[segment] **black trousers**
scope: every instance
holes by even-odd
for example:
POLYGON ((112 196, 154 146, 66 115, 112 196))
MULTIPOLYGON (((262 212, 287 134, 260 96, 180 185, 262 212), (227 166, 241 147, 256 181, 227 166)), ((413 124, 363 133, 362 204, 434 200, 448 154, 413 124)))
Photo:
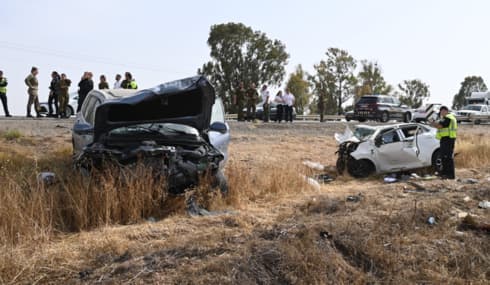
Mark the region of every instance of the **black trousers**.
POLYGON ((57 115, 58 115, 59 105, 58 94, 50 94, 48 100, 49 115, 53 115, 53 109, 52 105, 54 104, 55 110, 54 114, 57 115))
POLYGON ((454 151, 455 143, 456 139, 451 138, 447 137, 443 137, 440 141, 440 148, 442 163, 442 167, 441 176, 443 176, 450 179, 455 179, 454 151))
POLYGON ((288 122, 293 122, 293 107, 291 106, 286 105, 284 106, 285 110, 285 120, 286 122, 290 121, 288 122))
POLYGON ((281 122, 283 118, 283 113, 284 105, 277 105, 277 108, 275 120, 277 122, 281 122))
POLYGON ((77 110, 76 111, 77 113, 80 112, 82 106, 84 101, 85 101, 85 97, 86 99, 87 94, 83 93, 79 93, 78 102, 77 110))
POLYGON ((0 99, 2 103, 5 115, 8 116, 10 115, 8 108, 7 101, 7 97, 5 93, 0 93, 0 99))

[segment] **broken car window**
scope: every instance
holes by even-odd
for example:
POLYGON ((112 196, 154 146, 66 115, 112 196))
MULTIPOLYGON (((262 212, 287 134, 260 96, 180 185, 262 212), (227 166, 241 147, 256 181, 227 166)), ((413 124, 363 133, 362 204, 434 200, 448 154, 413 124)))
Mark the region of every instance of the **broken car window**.
POLYGON ((393 143, 401 141, 400 140, 399 136, 396 130, 392 129, 393 130, 389 130, 381 134, 383 144, 388 144, 393 143))
POLYGON ((357 127, 354 131, 354 136, 358 138, 360 141, 364 140, 370 137, 375 131, 375 129, 362 127, 357 127))

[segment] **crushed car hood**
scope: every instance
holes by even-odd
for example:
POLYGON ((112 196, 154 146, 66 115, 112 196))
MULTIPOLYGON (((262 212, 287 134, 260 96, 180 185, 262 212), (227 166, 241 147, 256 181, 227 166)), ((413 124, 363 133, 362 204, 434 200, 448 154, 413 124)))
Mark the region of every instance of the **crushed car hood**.
POLYGON ((106 101, 97 107, 96 111, 94 127, 94 141, 98 141, 103 135, 112 130, 118 128, 137 124, 152 123, 170 123, 187 125, 195 128, 200 132, 208 129, 210 124, 212 109, 215 99, 215 92, 213 87, 205 77, 201 76, 196 76, 162 84, 153 88, 140 91, 131 96, 106 101))

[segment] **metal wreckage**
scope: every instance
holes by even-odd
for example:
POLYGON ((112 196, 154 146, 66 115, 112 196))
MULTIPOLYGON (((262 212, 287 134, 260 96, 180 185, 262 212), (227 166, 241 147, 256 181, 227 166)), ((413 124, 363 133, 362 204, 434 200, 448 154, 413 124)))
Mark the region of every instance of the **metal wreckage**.
POLYGON ((203 77, 197 76, 163 84, 151 89, 144 90, 131 94, 119 94, 115 91, 92 91, 88 96, 76 120, 73 132, 73 140, 76 166, 86 169, 99 169, 105 166, 107 162, 120 167, 133 167, 139 163, 152 170, 155 177, 165 177, 168 191, 172 193, 182 193, 187 189, 197 185, 201 179, 210 177, 212 184, 223 191, 227 191, 227 181, 222 171, 227 157, 227 148, 230 140, 229 129, 224 120, 224 113, 221 101, 215 98, 214 87, 203 77), (92 99, 101 101, 90 110, 90 103, 92 99), (94 113, 92 121, 89 114, 94 113))

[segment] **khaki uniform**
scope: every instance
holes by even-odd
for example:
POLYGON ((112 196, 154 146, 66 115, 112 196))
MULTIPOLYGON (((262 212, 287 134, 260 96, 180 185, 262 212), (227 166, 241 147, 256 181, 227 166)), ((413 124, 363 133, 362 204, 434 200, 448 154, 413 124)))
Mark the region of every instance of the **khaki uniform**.
POLYGON ((256 105, 258 101, 259 95, 256 89, 254 88, 251 88, 247 89, 246 93, 247 99, 246 97, 247 103, 247 120, 255 120, 256 114, 256 105))
POLYGON ((66 110, 68 105, 69 97, 69 88, 71 84, 71 80, 69 79, 61 79, 59 83, 60 89, 60 95, 59 99, 60 109, 60 113, 62 117, 66 117, 66 110))
POLYGON ((27 115, 30 115, 32 106, 34 103, 36 113, 39 115, 40 107, 38 96, 38 81, 36 77, 31 73, 26 77, 25 82, 25 83, 28 87, 28 93, 29 99, 28 97, 27 111, 27 115))

